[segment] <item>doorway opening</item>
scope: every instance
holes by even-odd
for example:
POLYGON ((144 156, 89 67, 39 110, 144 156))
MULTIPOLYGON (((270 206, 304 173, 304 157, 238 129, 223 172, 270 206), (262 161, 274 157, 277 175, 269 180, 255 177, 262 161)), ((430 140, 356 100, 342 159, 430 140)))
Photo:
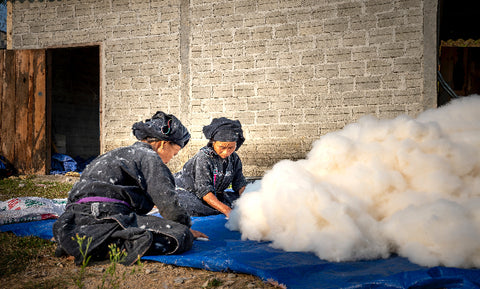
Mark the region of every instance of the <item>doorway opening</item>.
POLYGON ((100 152, 100 65, 99 46, 90 46, 86 47, 60 48, 47 49, 47 84, 50 102, 50 122, 52 153, 57 153, 69 156, 77 162, 77 170, 82 170, 86 163, 94 157, 98 156, 100 152))
POLYGON ((467 96, 473 94, 480 94, 480 83, 476 80, 480 79, 480 31, 476 22, 478 10, 471 1, 465 0, 453 1, 439 0, 438 34, 439 42, 439 59, 438 63, 439 81, 439 85, 437 102, 438 106, 446 104, 453 98, 467 96))

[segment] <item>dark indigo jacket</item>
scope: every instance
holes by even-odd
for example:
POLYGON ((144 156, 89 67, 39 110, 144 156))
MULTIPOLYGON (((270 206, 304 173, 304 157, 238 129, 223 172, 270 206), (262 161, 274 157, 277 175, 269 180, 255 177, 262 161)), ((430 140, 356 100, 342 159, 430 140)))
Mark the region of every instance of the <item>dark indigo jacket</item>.
POLYGON ((189 230, 191 224, 189 215, 178 204, 175 192, 175 185, 173 176, 168 168, 148 143, 137 142, 130 146, 116 149, 100 156, 89 164, 82 174, 80 179, 73 187, 68 196, 67 209, 54 224, 53 229, 54 236, 60 248, 69 255, 75 256, 76 263, 80 264, 82 259, 77 243, 71 239, 77 234, 94 238, 88 253, 100 259, 104 258, 108 252, 108 244, 115 243, 127 251, 127 258, 123 263, 128 265, 132 264, 148 250, 155 239, 155 233, 163 236, 173 243, 164 253, 168 254, 179 253, 190 249, 193 243, 193 236, 189 230), (101 202, 75 203, 85 197, 105 197, 129 203, 101 202), (147 215, 152 209, 155 204, 163 218, 147 215))
POLYGON ((202 200, 204 196, 210 192, 215 193, 225 191, 232 183, 232 188, 236 193, 247 183, 242 170, 242 163, 236 152, 232 153, 228 158, 222 159, 214 150, 212 146, 205 146, 199 150, 199 152, 186 162, 181 171, 175 173, 175 182, 177 187, 193 193, 202 200))

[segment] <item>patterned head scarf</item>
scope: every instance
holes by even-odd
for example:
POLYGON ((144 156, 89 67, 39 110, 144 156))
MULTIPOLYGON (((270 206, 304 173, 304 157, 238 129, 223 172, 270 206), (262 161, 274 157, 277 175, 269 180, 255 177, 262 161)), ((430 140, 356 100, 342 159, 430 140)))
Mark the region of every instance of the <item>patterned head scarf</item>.
POLYGON ((138 122, 133 125, 132 128, 133 133, 137 139, 142 140, 148 137, 151 137, 166 141, 170 141, 178 145, 182 148, 189 142, 190 138, 190 134, 187 129, 174 115, 170 114, 166 114, 161 111, 156 111, 158 112, 149 119, 145 120, 145 122, 138 122))
POLYGON ((211 123, 211 124, 203 127, 203 132, 206 138, 212 140, 216 141, 229 142, 236 142, 236 150, 238 150, 245 140, 241 124, 238 120, 231 120, 224 117, 219 118, 214 118, 211 123))

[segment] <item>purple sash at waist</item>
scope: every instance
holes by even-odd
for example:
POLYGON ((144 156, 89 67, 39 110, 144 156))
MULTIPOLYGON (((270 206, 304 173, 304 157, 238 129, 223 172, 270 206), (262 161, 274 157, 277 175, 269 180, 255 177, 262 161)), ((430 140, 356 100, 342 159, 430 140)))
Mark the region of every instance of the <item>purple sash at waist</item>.
POLYGON ((96 196, 98 197, 86 197, 79 200, 74 203, 78 204, 90 202, 109 202, 120 203, 125 205, 131 208, 131 205, 128 203, 124 201, 116 199, 105 197, 100 197, 96 196))

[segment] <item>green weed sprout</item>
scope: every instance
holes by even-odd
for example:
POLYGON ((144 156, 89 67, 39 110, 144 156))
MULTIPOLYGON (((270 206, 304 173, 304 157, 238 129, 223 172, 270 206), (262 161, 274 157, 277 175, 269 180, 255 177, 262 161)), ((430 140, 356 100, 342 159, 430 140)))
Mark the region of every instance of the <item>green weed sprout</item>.
POLYGON ((136 272, 136 267, 138 267, 140 273, 142 271, 144 267, 144 263, 141 262, 141 257, 142 256, 138 255, 138 258, 136 262, 136 266, 133 267, 131 271, 130 275, 134 275, 136 272))
POLYGON ((83 248, 83 244, 85 240, 86 236, 80 237, 79 234, 75 234, 77 235, 71 239, 77 242, 79 246, 79 250, 83 259, 82 262, 79 274, 77 279, 75 279, 75 284, 80 288, 84 288, 83 279, 85 275, 86 268, 91 257, 92 256, 87 256, 88 249, 92 241, 92 237, 88 237, 86 245, 84 250, 83 248))
POLYGON ((217 287, 222 285, 222 281, 219 280, 215 278, 214 278, 210 280, 209 280, 207 284, 206 288, 212 288, 217 287))
POLYGON ((110 264, 106 271, 105 272, 102 279, 102 284, 100 288, 104 288, 105 282, 107 278, 107 275, 110 275, 110 284, 111 288, 119 288, 120 284, 120 281, 125 279, 125 273, 127 272, 124 272, 121 279, 120 278, 117 274, 116 270, 117 266, 117 264, 123 262, 127 255, 127 251, 126 253, 125 249, 121 250, 115 245, 117 244, 111 244, 108 246, 110 250, 109 254, 110 258, 110 264))

